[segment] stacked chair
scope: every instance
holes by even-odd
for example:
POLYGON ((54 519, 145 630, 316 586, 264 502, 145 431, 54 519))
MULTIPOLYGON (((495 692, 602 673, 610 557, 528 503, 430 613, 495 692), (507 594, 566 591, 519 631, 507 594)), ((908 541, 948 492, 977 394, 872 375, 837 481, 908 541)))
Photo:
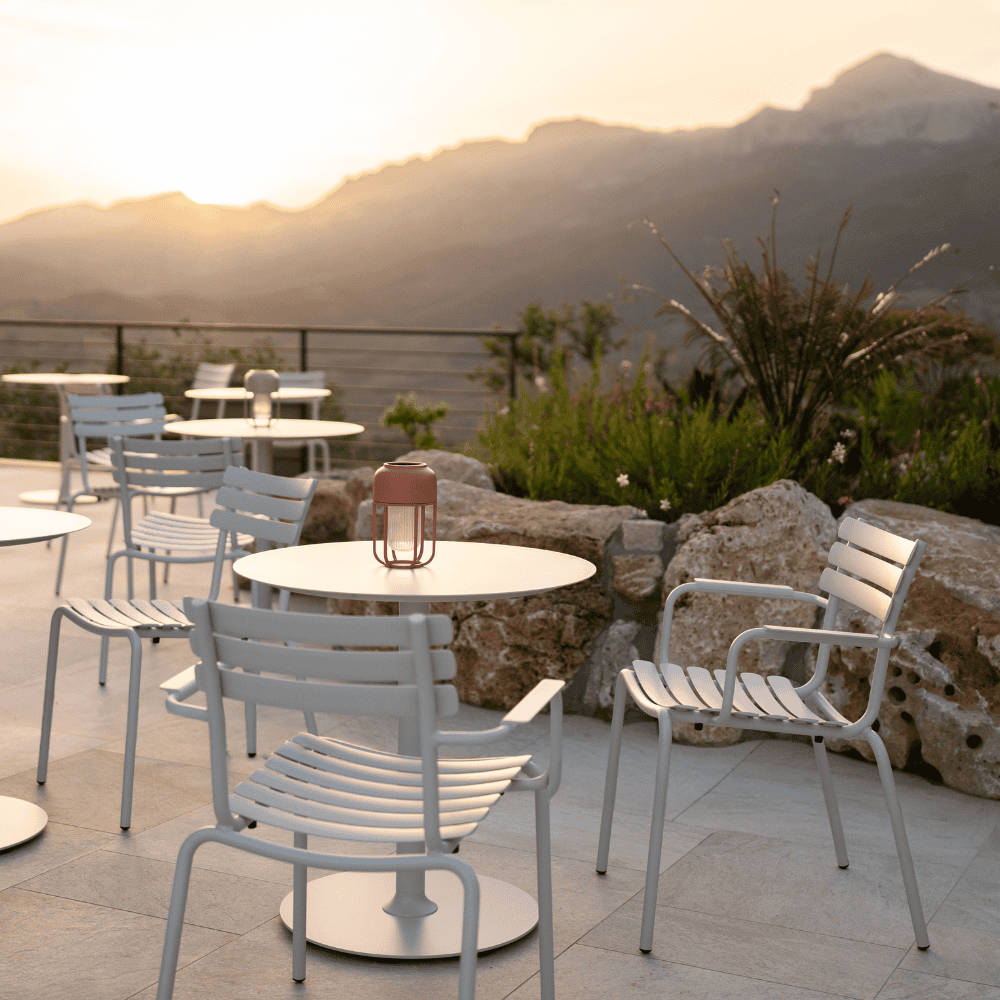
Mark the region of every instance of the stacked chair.
POLYGON ((786 586, 700 579, 675 587, 664 607, 660 669, 642 659, 620 672, 617 680, 596 868, 599 873, 607 872, 625 707, 629 697, 645 712, 659 721, 659 750, 653 785, 653 802, 639 949, 646 953, 652 949, 673 721, 810 737, 824 794, 838 866, 846 870, 849 860, 824 740, 828 738, 866 740, 874 752, 888 808, 917 947, 922 950, 930 946, 905 828, 886 747, 876 732, 890 654, 900 640, 895 632, 903 602, 926 548, 926 542, 907 540, 857 519, 844 518, 819 583, 829 597, 796 591, 786 586), (825 610, 821 628, 768 626, 746 630, 732 642, 725 670, 710 671, 696 666, 683 667, 670 660, 670 632, 676 600, 688 593, 720 594, 804 602, 825 610), (868 702, 860 719, 845 719, 821 692, 833 646, 860 648, 874 652, 868 702), (750 640, 814 644, 818 649, 813 677, 797 688, 785 677, 738 672, 739 650, 750 640), (837 614, 843 603, 859 608, 879 623, 878 634, 836 631, 837 614))
POLYGON ((177 601, 156 600, 153 570, 156 561, 212 562, 212 577, 208 592, 211 599, 218 597, 225 564, 247 553, 247 546, 254 542, 259 546, 297 544, 317 481, 281 478, 247 470, 233 462, 241 457, 240 441, 231 439, 203 441, 158 441, 112 438, 113 459, 120 484, 126 547, 109 558, 104 599, 70 599, 53 613, 50 630, 37 781, 46 782, 61 625, 64 619, 101 638, 99 684, 106 684, 109 641, 114 637, 128 640, 131 651, 126 738, 120 824, 124 830, 130 826, 136 748, 143 639, 189 639, 193 626, 177 601), (128 509, 137 490, 159 482, 159 477, 182 478, 200 487, 213 483, 218 487, 217 506, 207 521, 156 512, 134 525, 128 509), (112 599, 113 560, 121 558, 150 560, 151 599, 134 599, 130 582, 128 600, 112 599), (171 545, 182 554, 165 554, 148 549, 152 546, 171 545))
MULTIPOLYGON (((330 452, 328 442, 320 437, 302 441, 288 440, 279 442, 282 448, 307 448, 308 464, 307 468, 310 475, 317 475, 316 452, 322 452, 324 476, 330 473, 330 452)), ((281 388, 307 388, 324 389, 326 384, 326 376, 324 371, 307 371, 303 372, 278 372, 281 388)), ((318 420, 320 416, 322 399, 315 399, 305 404, 309 411, 309 419, 318 420)))
MULTIPOLYGON (((199 362, 191 385, 191 389, 216 389, 228 387, 235 369, 235 363, 223 364, 215 364, 207 362, 199 362)), ((191 405, 191 413, 189 419, 194 420, 199 418, 201 400, 193 399, 191 405)), ((225 415, 225 400, 218 400, 216 417, 221 420, 225 415)))

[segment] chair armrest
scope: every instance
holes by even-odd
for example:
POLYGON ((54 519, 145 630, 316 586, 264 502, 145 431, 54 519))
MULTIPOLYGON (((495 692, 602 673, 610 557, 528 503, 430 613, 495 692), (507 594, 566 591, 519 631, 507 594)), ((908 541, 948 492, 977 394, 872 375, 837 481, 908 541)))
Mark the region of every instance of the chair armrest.
POLYGON ((565 681, 553 679, 543 679, 504 716, 502 722, 522 723, 527 722, 534 718, 537 713, 551 701, 553 697, 565 687, 565 681))
POLYGON ((774 640, 816 644, 828 644, 866 648, 895 648, 899 642, 899 636, 885 637, 867 633, 844 632, 828 630, 766 625, 762 627, 767 634, 762 638, 774 640))

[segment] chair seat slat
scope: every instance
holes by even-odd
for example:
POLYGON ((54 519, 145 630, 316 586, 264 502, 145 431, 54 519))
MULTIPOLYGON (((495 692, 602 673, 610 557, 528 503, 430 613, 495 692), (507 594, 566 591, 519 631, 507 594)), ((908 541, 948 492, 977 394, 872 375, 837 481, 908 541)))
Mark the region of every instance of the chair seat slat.
POLYGON ((781 676, 772 676, 767 677, 767 683, 779 701, 791 714, 796 721, 821 722, 821 718, 805 705, 794 689, 789 678, 781 676))
POLYGON ((678 664, 669 663, 661 666, 661 670, 671 694, 676 698, 681 707, 696 711, 718 714, 718 710, 713 710, 710 706, 706 706, 697 696, 682 668, 678 664))
POLYGON ((741 674, 741 679, 747 692, 759 708, 761 714, 765 714, 777 719, 789 719, 789 713, 770 693, 764 679, 761 675, 747 672, 741 674))
POLYGON ((633 670, 645 695, 654 703, 662 707, 671 708, 680 707, 675 699, 668 691, 664 685, 661 677, 651 661, 635 660, 633 664, 633 670))
MULTIPOLYGON (((774 719, 782 718, 786 716, 772 716, 761 712, 760 708, 749 698, 741 681, 737 678, 734 690, 734 699, 733 703, 734 713, 751 717, 758 717, 762 719, 774 719)), ((726 680, 726 671, 720 668, 715 670, 715 678, 720 688, 724 688, 726 680)))

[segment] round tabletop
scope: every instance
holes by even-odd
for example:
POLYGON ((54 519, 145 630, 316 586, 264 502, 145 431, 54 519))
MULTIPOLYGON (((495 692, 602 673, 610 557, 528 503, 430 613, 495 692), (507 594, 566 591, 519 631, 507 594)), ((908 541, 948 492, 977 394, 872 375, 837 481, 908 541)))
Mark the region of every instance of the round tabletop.
POLYGON ((50 540, 86 528, 91 524, 91 519, 74 513, 18 507, 0 507, 0 546, 8 546, 50 540))
POLYGON ((79 385, 103 385, 124 384, 130 380, 129 376, 114 374, 90 373, 38 372, 30 373, 12 373, 1 376, 5 383, 64 386, 79 385))
POLYGON ((596 565, 576 556, 548 550, 498 544, 439 540, 433 561, 417 569, 387 568, 376 561, 371 541, 352 541, 295 546, 261 552, 234 561, 234 570, 243 577, 276 588, 317 596, 411 602, 478 600, 519 597, 568 586, 586 580, 596 573, 596 565))
POLYGON ((210 419, 172 422, 168 428, 171 433, 196 437, 227 437, 268 440, 317 438, 346 436, 363 432, 365 427, 349 422, 282 418, 274 420, 267 426, 254 426, 246 418, 234 418, 210 419))
MULTIPOLYGON (((244 387, 227 387, 196 389, 186 390, 184 394, 187 398, 216 401, 243 401, 252 395, 244 387)), ((331 395, 331 390, 326 388, 289 386, 279 388, 276 392, 270 393, 272 397, 284 402, 307 401, 324 398, 331 395)))

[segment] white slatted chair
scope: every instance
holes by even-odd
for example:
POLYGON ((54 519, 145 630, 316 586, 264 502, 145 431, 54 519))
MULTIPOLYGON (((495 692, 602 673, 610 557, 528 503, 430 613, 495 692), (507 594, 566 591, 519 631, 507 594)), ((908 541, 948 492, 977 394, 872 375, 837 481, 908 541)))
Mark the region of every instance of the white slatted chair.
POLYGON ((636 660, 617 679, 596 870, 601 874, 607 871, 622 731, 627 696, 659 723, 659 743, 639 949, 651 951, 667 791, 672 718, 699 726, 720 726, 811 736, 840 868, 849 867, 844 836, 826 754, 825 737, 866 739, 874 752, 888 808, 917 946, 926 950, 929 941, 904 824, 887 751, 875 730, 891 651, 898 643, 895 630, 905 596, 926 548, 926 542, 907 540, 856 519, 844 519, 819 583, 829 599, 783 586, 699 579, 673 588, 664 607, 660 671, 651 662, 636 660), (680 666, 669 661, 672 614, 678 597, 691 592, 793 600, 826 608, 822 627, 810 629, 767 626, 746 630, 732 642, 725 671, 680 666), (876 650, 867 708, 857 721, 844 718, 822 693, 831 649, 834 645, 876 650), (738 673, 738 651, 750 640, 818 644, 815 672, 808 682, 796 688, 786 677, 738 673), (834 631, 841 601, 862 609, 883 623, 879 635, 834 631))
MULTIPOLYGON (((99 683, 106 684, 108 648, 110 638, 127 638, 131 648, 131 657, 123 784, 120 823, 123 829, 130 827, 143 639, 189 638, 193 627, 180 601, 146 600, 81 599, 69 598, 66 605, 56 609, 51 620, 37 778, 39 784, 46 782, 61 623, 66 618, 92 634, 102 636, 99 683)), ((225 562, 248 553, 235 545, 238 537, 242 546, 255 539, 258 548, 297 544, 318 481, 310 479, 287 479, 232 466, 226 469, 216 506, 209 520, 216 539, 213 572, 208 594, 212 600, 218 597, 225 562)), ((181 700, 193 692, 177 692, 181 700)), ((315 732, 315 723, 309 715, 310 728, 315 732)), ((248 746, 252 733, 248 724, 248 746)))
MULTIPOLYGON (((225 388, 229 386, 235 367, 235 363, 223 364, 215 364, 207 362, 199 362, 190 389, 208 389, 225 388)), ((190 419, 194 420, 199 418, 200 405, 201 399, 192 399, 190 419)), ((225 400, 218 400, 216 418, 221 419, 225 416, 225 400)))
MULTIPOLYGON (((185 440, 165 440, 113 437, 109 441, 112 453, 113 473, 120 490, 124 547, 109 554, 106 567, 105 598, 111 599, 116 563, 123 558, 127 561, 127 593, 130 600, 134 597, 133 560, 147 561, 149 569, 149 599, 157 598, 155 564, 208 563, 215 561, 218 532, 209 520, 152 509, 137 520, 133 514, 133 501, 155 490, 195 489, 206 492, 220 488, 227 467, 243 465, 242 441, 237 438, 185 440)), ((247 544, 248 540, 239 540, 237 547, 247 544)))
MULTIPOLYGON (((281 448, 307 448, 309 474, 317 474, 316 455, 317 450, 323 455, 323 472, 328 475, 330 471, 330 450, 327 440, 320 438, 301 441, 287 440, 278 442, 281 448)), ((321 389, 326 387, 326 374, 322 371, 308 371, 304 372, 278 372, 280 387, 311 388, 321 389)), ((309 410, 309 419, 319 420, 322 400, 316 399, 305 403, 309 410)))
POLYGON ((363 617, 300 614, 232 607, 188 598, 184 610, 197 628, 192 643, 200 662, 196 668, 209 713, 213 801, 217 824, 191 833, 179 850, 156 1000, 169 1000, 172 996, 193 854, 203 843, 216 842, 293 864, 292 979, 305 979, 307 868, 357 872, 452 871, 462 882, 464 898, 459 997, 472 1000, 475 989, 479 888, 474 870, 453 853, 462 839, 471 834, 507 788, 535 791, 541 997, 554 997, 549 802, 560 780, 561 681, 543 680, 495 728, 485 732, 442 732, 437 717, 456 714, 459 700, 451 680, 457 671, 452 651, 438 648, 452 641, 452 622, 447 616, 363 617), (269 757, 266 764, 229 792, 223 698, 353 716, 393 717, 418 723, 420 757, 411 757, 354 746, 335 739, 298 734, 269 757), (440 745, 480 744, 498 740, 529 719, 551 702, 551 747, 548 771, 543 773, 527 754, 494 758, 437 758, 440 745), (376 857, 329 853, 309 847, 309 836, 345 841, 377 843, 424 842, 423 852, 376 857), (243 833, 250 821, 293 833, 292 847, 243 833), (296 641, 323 648, 289 648, 296 641))
MULTIPOLYGON (((70 512, 81 497, 94 496, 101 500, 114 499, 115 505, 108 542, 108 554, 112 546, 120 508, 120 490, 115 482, 91 483, 89 473, 96 471, 108 473, 113 471, 110 447, 106 444, 110 436, 121 435, 160 437, 170 422, 162 394, 157 392, 131 395, 68 395, 68 442, 62 464, 61 503, 70 512), (81 487, 74 491, 71 484, 73 470, 80 471, 81 487), (90 447, 93 441, 98 447, 90 447)), ((69 536, 63 536, 54 593, 60 593, 69 536)), ((156 494, 169 496, 173 506, 177 496, 185 493, 201 495, 199 490, 176 491, 156 494)))

